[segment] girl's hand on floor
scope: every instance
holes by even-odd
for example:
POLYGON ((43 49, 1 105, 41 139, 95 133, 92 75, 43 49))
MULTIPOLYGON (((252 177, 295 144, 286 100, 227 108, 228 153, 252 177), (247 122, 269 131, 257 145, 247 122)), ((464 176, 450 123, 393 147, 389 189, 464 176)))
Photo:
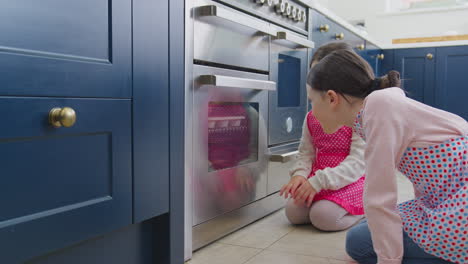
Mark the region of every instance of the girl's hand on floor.
POLYGON ((293 196, 294 200, 297 205, 303 204, 309 207, 311 206, 314 198, 317 193, 316 191, 308 181, 304 181, 301 185, 297 190, 293 196))
POLYGON ((280 192, 280 196, 283 196, 284 194, 284 198, 287 199, 289 195, 289 197, 293 197, 298 188, 302 185, 302 183, 307 181, 305 177, 299 176, 293 176, 288 183, 281 188, 280 192))

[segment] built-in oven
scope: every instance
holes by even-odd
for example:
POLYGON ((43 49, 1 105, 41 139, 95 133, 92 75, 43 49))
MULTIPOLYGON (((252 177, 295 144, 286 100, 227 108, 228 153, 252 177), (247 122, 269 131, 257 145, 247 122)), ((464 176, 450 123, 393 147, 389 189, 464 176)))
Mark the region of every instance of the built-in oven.
POLYGON ((285 200, 275 193, 287 178, 287 169, 294 156, 290 153, 297 149, 297 144, 289 143, 300 138, 300 131, 296 133, 296 122, 305 116, 304 90, 305 74, 300 68, 307 69, 307 48, 313 44, 301 35, 307 35, 308 15, 307 8, 296 1, 206 0, 187 1, 186 39, 187 49, 187 74, 185 114, 186 134, 186 217, 185 221, 186 259, 190 258, 191 252, 285 206, 285 200), (278 81, 282 83, 282 90, 279 95, 275 93, 278 81), (268 133, 269 128, 276 131, 272 134, 268 133), (284 142, 290 142, 285 146, 278 146, 284 142), (282 119, 286 112, 288 117, 282 119), (277 123, 269 125, 270 121, 277 123), (286 127, 280 129, 275 126, 286 127))
POLYGON ((277 83, 277 90, 269 93, 269 145, 273 146, 290 142, 298 141, 301 137, 303 121, 307 111, 307 103, 306 80, 308 57, 308 49, 313 47, 313 43, 305 37, 288 30, 284 28, 276 27, 277 37, 272 38, 270 49, 270 71, 269 69, 270 80, 277 83))
POLYGON ((217 68, 208 66, 194 65, 193 74, 194 81, 193 134, 194 153, 193 162, 193 225, 197 225, 256 200, 266 196, 267 174, 267 142, 266 133, 267 129, 268 91, 276 89, 276 84, 268 80, 267 75, 217 68))

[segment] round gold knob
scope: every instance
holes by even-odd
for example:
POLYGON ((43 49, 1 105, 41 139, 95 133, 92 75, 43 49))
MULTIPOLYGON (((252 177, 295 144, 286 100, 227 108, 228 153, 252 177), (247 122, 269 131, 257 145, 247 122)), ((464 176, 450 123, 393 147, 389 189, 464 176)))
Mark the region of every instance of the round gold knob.
POLYGON ((377 57, 377 59, 382 60, 385 58, 384 54, 378 54, 377 57))
POLYGON ((361 44, 356 47, 356 48, 360 50, 364 50, 365 49, 365 45, 363 44, 361 44))
POLYGON ((326 25, 321 25, 319 28, 320 32, 324 33, 322 32, 328 32, 330 27, 329 26, 328 24, 324 24, 326 25))
POLYGON ((74 125, 76 121, 76 114, 74 110, 72 108, 68 107, 64 107, 62 108, 53 108, 49 113, 49 123, 54 127, 58 128, 62 126, 66 127, 70 127, 74 125))
POLYGON ((336 34, 335 35, 335 39, 338 40, 343 40, 344 38, 344 33, 338 33, 336 34))
POLYGON ((432 55, 434 54, 428 53, 426 56, 427 59, 432 60, 434 56, 432 55))

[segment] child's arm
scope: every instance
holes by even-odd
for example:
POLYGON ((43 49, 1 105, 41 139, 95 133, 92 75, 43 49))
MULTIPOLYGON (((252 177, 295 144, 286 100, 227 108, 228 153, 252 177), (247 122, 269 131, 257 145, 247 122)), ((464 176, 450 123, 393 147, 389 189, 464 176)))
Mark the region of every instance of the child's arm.
POLYGON ((364 206, 373 243, 374 249, 378 257, 378 264, 400 264, 403 256, 403 239, 402 222, 397 210, 398 187, 395 172, 398 163, 414 135, 410 122, 407 118, 407 109, 401 102, 400 98, 396 99, 378 93, 370 95, 366 104, 363 116, 363 124, 367 141, 365 154, 366 168, 366 175, 364 195, 364 206))
POLYGON ((291 168, 290 171, 290 176, 292 177, 297 176, 301 176, 307 179, 312 169, 313 162, 315 161, 315 146, 314 146, 308 129, 307 122, 307 115, 303 124, 302 135, 299 146, 298 151, 298 155, 297 160, 291 168))
POLYGON ((363 176, 365 169, 364 155, 365 143, 360 137, 360 136, 353 132, 351 146, 349 155, 337 166, 332 168, 325 168, 325 169, 316 171, 315 176, 308 180, 317 192, 323 189, 332 190, 337 190, 355 182, 363 176))

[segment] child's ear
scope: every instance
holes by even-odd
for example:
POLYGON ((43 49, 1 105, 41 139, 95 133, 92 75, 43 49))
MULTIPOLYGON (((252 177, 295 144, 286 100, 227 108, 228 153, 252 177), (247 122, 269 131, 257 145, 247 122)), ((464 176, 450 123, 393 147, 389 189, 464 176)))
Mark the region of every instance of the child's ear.
POLYGON ((339 98, 338 94, 334 91, 333 90, 329 90, 328 92, 327 90, 327 99, 331 105, 336 105, 338 102, 339 98))

